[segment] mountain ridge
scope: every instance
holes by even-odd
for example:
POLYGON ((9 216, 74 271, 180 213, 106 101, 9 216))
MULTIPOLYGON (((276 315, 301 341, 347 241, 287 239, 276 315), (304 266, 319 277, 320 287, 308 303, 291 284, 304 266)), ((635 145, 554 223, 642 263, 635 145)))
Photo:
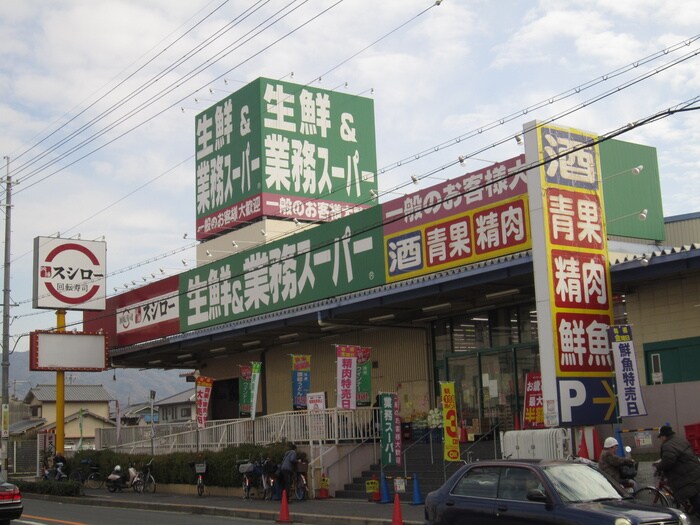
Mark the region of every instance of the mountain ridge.
MULTIPOLYGON (((185 377, 180 377, 183 373, 192 371, 192 369, 177 370, 116 368, 100 372, 65 371, 65 385, 77 384, 102 385, 114 399, 119 401, 121 407, 149 401, 150 391, 154 390, 156 394, 156 402, 189 389, 194 390, 194 384, 186 382, 185 377)), ((29 366, 29 352, 13 352, 10 356, 9 381, 9 393, 11 398, 22 400, 30 389, 40 384, 45 385, 56 385, 56 372, 50 372, 30 371, 29 366)))

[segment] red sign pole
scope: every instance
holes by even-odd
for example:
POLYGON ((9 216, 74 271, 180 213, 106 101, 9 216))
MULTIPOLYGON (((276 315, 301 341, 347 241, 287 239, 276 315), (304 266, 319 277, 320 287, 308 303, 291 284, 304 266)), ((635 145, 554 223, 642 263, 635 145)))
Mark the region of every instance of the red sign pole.
MULTIPOLYGON (((56 374, 56 454, 64 455, 64 444, 65 430, 64 426, 65 418, 65 374, 63 370, 58 370, 56 374)), ((61 333, 65 332, 65 326, 66 310, 60 309, 56 311, 57 327, 57 332, 61 333)))

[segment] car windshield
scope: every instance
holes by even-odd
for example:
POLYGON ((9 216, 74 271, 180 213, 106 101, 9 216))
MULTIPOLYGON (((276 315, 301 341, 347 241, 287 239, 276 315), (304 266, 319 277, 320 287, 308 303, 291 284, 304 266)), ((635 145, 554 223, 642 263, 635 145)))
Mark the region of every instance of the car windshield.
POLYGON ((622 498, 620 494, 605 476, 593 468, 580 464, 559 464, 544 466, 544 472, 554 486, 563 501, 567 503, 612 500, 618 500, 622 498))

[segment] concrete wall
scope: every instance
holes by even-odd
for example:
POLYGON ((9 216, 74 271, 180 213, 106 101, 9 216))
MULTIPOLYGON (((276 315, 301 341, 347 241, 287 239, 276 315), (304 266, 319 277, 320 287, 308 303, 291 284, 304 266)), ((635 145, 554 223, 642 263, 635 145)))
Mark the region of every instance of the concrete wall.
POLYGON ((628 318, 632 329, 639 370, 641 378, 646 378, 646 371, 643 347, 647 343, 688 338, 700 336, 700 299, 700 274, 687 273, 682 276, 678 276, 650 282, 638 287, 635 292, 626 294, 628 318))
MULTIPOLYGON (((621 428, 627 430, 651 428, 656 428, 668 422, 679 435, 685 436, 684 425, 700 423, 700 404, 696 401, 700 399, 700 382, 685 382, 672 384, 652 385, 642 387, 642 393, 648 415, 644 416, 624 418, 621 428)), ((651 431, 652 443, 649 447, 635 447, 635 432, 623 432, 623 444, 632 446, 636 450, 642 452, 658 451, 660 443, 657 437, 658 431, 651 431)), ((606 425, 599 430, 601 440, 613 434, 615 428, 611 425, 606 425)))

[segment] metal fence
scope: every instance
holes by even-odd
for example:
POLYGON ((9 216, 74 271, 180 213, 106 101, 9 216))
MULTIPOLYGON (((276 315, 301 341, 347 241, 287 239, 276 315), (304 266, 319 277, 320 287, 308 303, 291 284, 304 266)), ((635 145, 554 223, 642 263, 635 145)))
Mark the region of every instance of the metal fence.
POLYGON ((250 419, 208 421, 204 428, 197 430, 195 422, 176 424, 132 427, 122 427, 117 434, 117 429, 98 429, 95 436, 96 449, 110 449, 130 453, 162 454, 201 450, 220 450, 227 447, 245 444, 268 444, 284 440, 299 443, 334 443, 361 442, 378 437, 375 423, 379 416, 378 408, 367 407, 354 410, 328 409, 321 411, 291 411, 250 419))

